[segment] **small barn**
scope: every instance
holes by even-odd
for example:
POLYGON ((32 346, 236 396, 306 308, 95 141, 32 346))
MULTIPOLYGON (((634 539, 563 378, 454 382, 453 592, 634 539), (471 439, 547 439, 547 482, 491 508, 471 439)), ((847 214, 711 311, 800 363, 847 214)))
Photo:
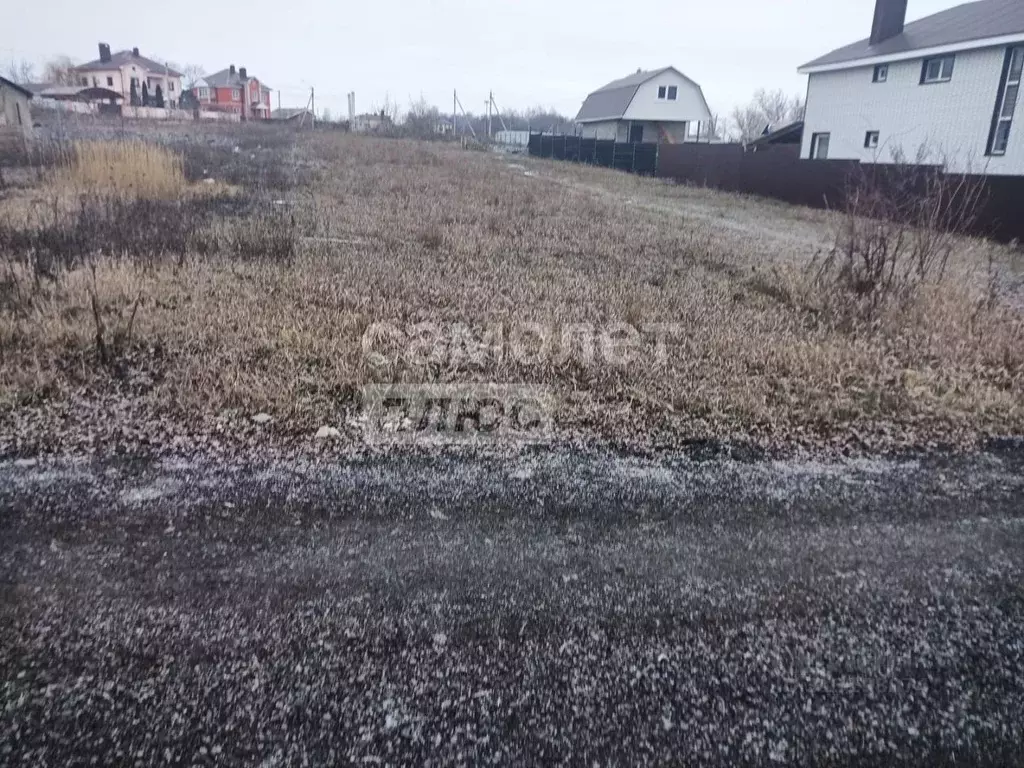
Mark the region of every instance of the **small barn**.
POLYGON ((575 119, 583 138, 612 139, 620 142, 641 143, 679 143, 689 140, 695 141, 700 134, 700 127, 711 121, 711 113, 701 88, 698 84, 673 67, 647 71, 639 70, 634 74, 609 83, 588 95, 575 119))
POLYGON ((13 140, 20 143, 33 138, 33 126, 30 108, 31 92, 26 88, 0 76, 0 144, 7 144, 13 140))

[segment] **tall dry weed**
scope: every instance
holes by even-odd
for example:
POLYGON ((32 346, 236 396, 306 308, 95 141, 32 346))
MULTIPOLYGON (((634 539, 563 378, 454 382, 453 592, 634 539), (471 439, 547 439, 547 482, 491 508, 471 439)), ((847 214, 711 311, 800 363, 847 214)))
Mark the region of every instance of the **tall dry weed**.
POLYGON ((178 199, 187 192, 187 184, 181 156, 172 150, 158 145, 137 141, 86 141, 76 143, 66 161, 55 171, 52 182, 55 186, 68 188, 77 193, 85 192, 131 200, 146 199, 178 199))

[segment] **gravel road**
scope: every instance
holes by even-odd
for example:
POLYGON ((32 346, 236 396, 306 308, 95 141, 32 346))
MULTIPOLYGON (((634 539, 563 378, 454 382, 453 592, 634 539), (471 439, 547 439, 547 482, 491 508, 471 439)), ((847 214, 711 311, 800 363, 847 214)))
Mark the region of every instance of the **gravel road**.
POLYGON ((697 461, 675 455, 646 458, 569 450, 526 451, 511 457, 437 455, 324 461, 233 462, 209 459, 19 461, 0 463, 0 763, 11 765, 116 764, 437 764, 980 765, 1024 764, 1024 450, 965 457, 824 463, 697 461))

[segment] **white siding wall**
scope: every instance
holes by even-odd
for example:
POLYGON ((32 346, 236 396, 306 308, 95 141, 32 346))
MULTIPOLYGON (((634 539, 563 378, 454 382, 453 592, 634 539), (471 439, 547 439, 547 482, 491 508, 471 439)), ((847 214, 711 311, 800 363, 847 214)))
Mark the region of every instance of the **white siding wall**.
POLYGON ((150 95, 154 96, 157 83, 161 84, 165 100, 177 102, 181 92, 181 78, 166 75, 164 70, 149 71, 137 64, 126 64, 120 67, 114 66, 108 70, 77 71, 74 76, 74 85, 81 85, 84 78, 89 87, 96 86, 109 89, 122 94, 126 102, 129 98, 131 77, 138 79, 138 92, 140 99, 142 85, 148 77, 151 82, 150 95), (108 85, 108 77, 114 84, 108 85), (173 92, 170 88, 173 83, 173 92))
POLYGON ((584 123, 580 124, 582 138, 610 139, 617 139, 617 135, 619 123, 615 121, 606 121, 604 122, 584 123))
POLYGON ((657 122, 662 121, 682 122, 687 121, 710 121, 710 114, 699 89, 696 85, 680 75, 670 71, 641 85, 622 118, 628 120, 657 122), (674 86, 678 89, 677 100, 657 99, 659 86, 674 86))
POLYGON ((664 122, 632 121, 622 120, 580 124, 580 135, 584 138, 613 139, 620 142, 627 142, 629 138, 629 130, 632 125, 643 125, 643 143, 682 143, 687 140, 689 122, 664 122), (664 128, 667 137, 663 140, 659 128, 664 128))
POLYGON ((945 154, 952 169, 997 174, 1024 175, 1024 98, 1019 98, 1006 156, 986 157, 985 153, 995 107, 1006 48, 991 48, 957 53, 952 80, 947 83, 920 85, 922 59, 891 63, 886 83, 872 83, 873 66, 809 75, 804 135, 801 156, 808 159, 813 134, 825 132, 830 133, 829 159, 857 159, 863 162, 891 162, 893 149, 899 148, 912 160, 921 147, 929 147, 931 161, 940 161, 945 154), (865 134, 869 131, 880 131, 879 148, 875 150, 864 148, 865 134))

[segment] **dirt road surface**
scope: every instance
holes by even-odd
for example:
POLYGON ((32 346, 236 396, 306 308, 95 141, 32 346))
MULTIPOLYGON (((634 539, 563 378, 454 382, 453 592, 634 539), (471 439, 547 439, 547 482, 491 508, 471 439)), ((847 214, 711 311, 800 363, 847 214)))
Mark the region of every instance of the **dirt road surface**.
POLYGON ((607 453, 544 449, 505 457, 433 455, 315 461, 234 462, 210 459, 9 461, 0 465, 0 762, 10 765, 105 764, 441 764, 1010 765, 1024 760, 1024 452, 1014 449, 969 457, 815 463, 698 461, 678 455, 641 458, 607 453))

